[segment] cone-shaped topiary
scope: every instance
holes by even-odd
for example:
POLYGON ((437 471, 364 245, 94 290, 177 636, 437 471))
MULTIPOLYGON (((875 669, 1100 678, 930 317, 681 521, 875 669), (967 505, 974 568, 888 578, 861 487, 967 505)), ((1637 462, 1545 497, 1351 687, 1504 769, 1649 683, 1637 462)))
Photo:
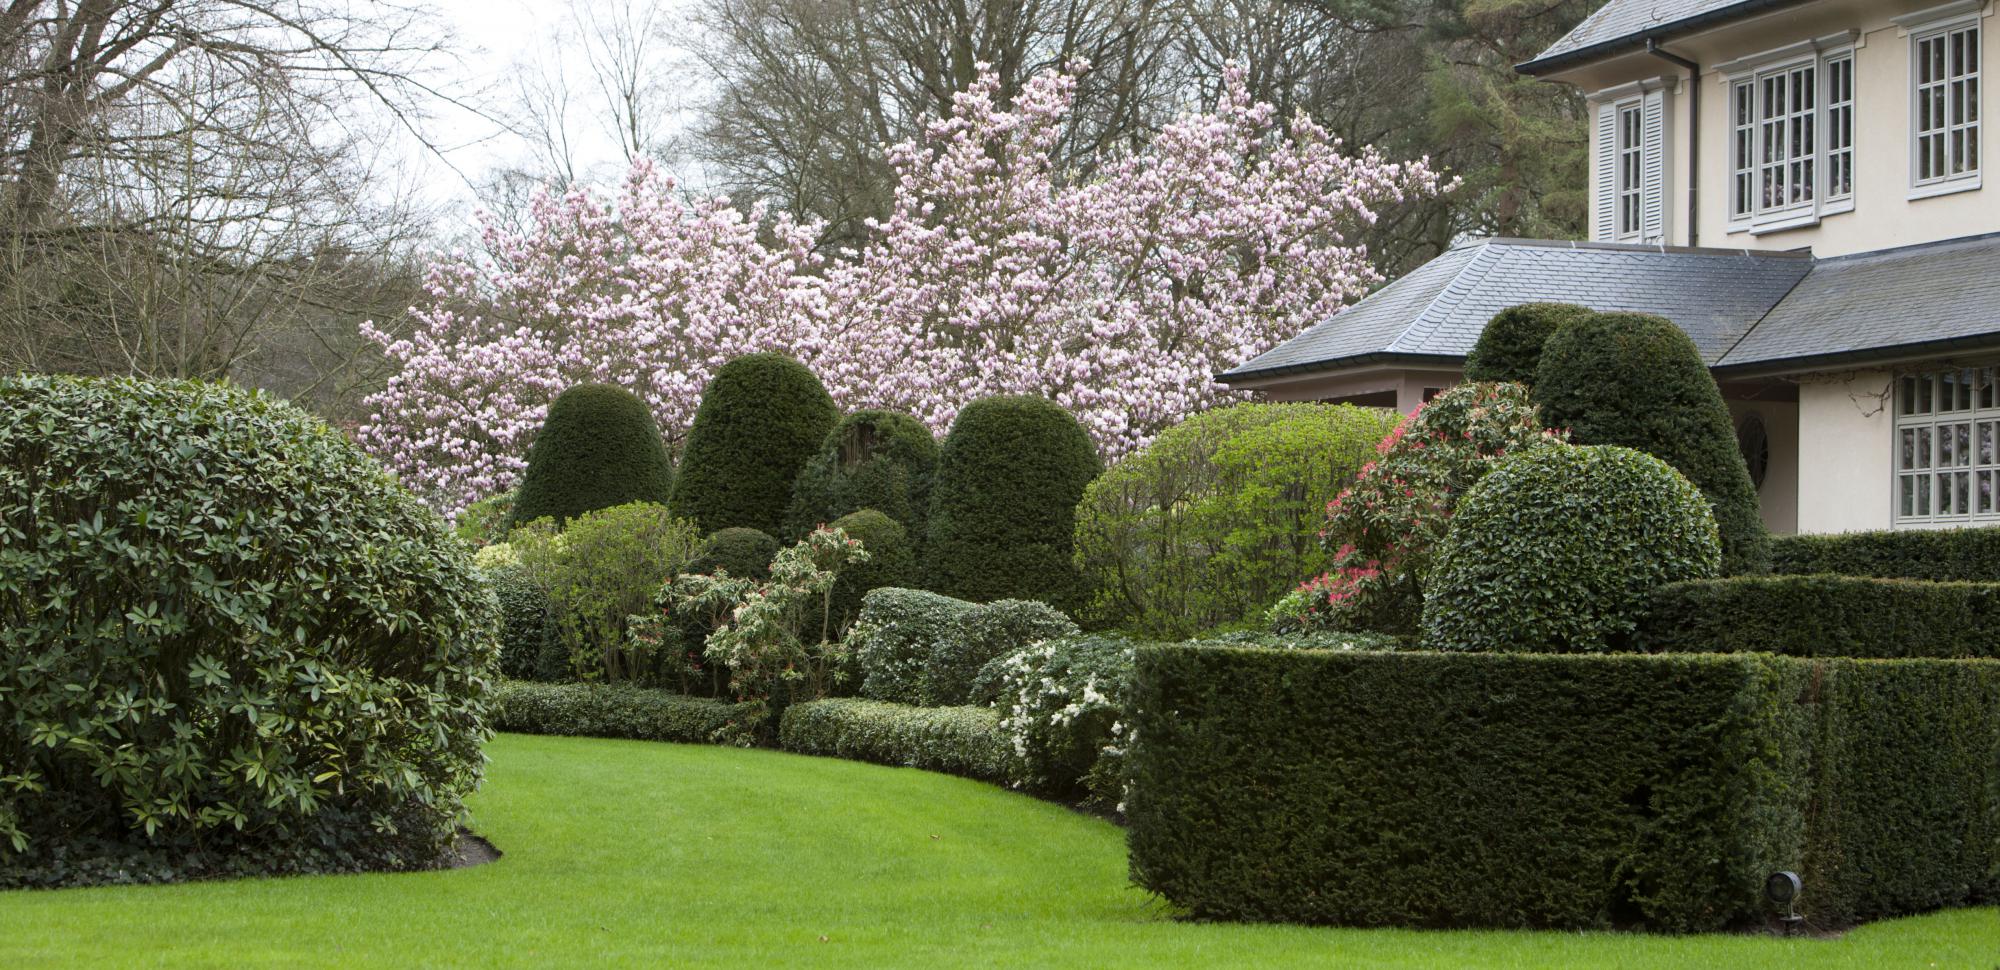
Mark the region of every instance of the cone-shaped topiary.
POLYGON ((979 602, 1008 598, 1039 600, 1073 613, 1082 587, 1072 559, 1075 507, 1102 466, 1089 437, 1069 412, 1043 398, 1004 396, 975 400, 959 412, 941 450, 922 552, 923 578, 938 593, 979 602))
POLYGON ((709 532, 731 527, 753 528, 775 536, 781 532, 795 479, 840 417, 837 409, 821 382, 801 363, 779 354, 759 353, 736 358, 722 365, 707 384, 691 425, 671 503, 675 513, 709 532))
POLYGON ((742 527, 732 527, 719 530, 709 535, 683 572, 710 575, 721 569, 732 577, 765 580, 770 577, 770 564, 781 546, 775 538, 759 530, 742 527))
POLYGON ((1758 499, 1740 452, 1726 404, 1692 340, 1671 322, 1658 316, 1630 313, 1598 313, 1573 321, 1552 335, 1544 346, 1532 394, 1547 427, 1569 429, 1572 443, 1583 445, 1619 445, 1643 451, 1667 461, 1700 488, 1711 503, 1722 542, 1725 573, 1760 572, 1768 562, 1768 537, 1759 516, 1758 499))
POLYGON ((861 509, 873 509, 902 524, 913 538, 922 537, 930 487, 939 446, 927 427, 910 414, 868 408, 845 416, 830 433, 796 479, 786 525, 788 535, 799 538, 816 527, 861 509))
POLYGON ((636 502, 665 503, 673 486, 673 466, 650 409, 638 397, 615 385, 585 384, 569 388, 554 400, 527 456, 527 467, 515 495, 509 529, 546 516, 562 524, 582 513, 636 502))
POLYGON ((1491 319, 1466 360, 1465 379, 1472 382, 1510 382, 1530 385, 1534 383, 1542 349, 1549 337, 1562 326, 1594 313, 1589 308, 1573 304, 1538 302, 1521 304, 1502 310, 1491 319))
POLYGON ((835 585, 830 610, 833 630, 844 631, 858 615, 862 598, 874 588, 907 586, 912 581, 916 566, 907 531, 903 525, 878 510, 864 508, 833 521, 831 526, 860 541, 869 558, 867 562, 847 567, 841 571, 835 585))

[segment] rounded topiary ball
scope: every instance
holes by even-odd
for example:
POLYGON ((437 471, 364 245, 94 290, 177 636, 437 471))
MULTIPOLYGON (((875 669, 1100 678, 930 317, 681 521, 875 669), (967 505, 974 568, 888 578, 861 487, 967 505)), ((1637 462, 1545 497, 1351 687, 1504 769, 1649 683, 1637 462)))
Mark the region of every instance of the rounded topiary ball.
POLYGON ((1075 510, 1087 486, 1103 468, 1090 437, 1067 410, 1043 398, 1005 395, 974 401, 959 412, 941 450, 922 552, 922 578, 929 588, 946 595, 979 602, 1010 598, 1040 600, 1072 613, 1081 597, 1081 583, 1073 561, 1075 510))
POLYGON ((1542 350, 1549 337, 1561 327, 1593 313, 1589 308, 1572 304, 1539 302, 1522 304, 1502 310, 1491 319, 1466 359, 1465 380, 1473 382, 1507 382, 1533 385, 1542 350))
POLYGON ((719 568, 732 577, 765 580, 770 577, 770 564, 781 546, 775 538, 759 530, 741 527, 720 529, 707 537, 694 557, 682 571, 687 573, 713 575, 719 568))
POLYGON ((858 615, 863 597, 870 591, 878 588, 907 586, 912 581, 916 566, 907 531, 902 524, 877 510, 863 509, 841 517, 829 524, 861 542, 869 561, 842 569, 836 582, 830 608, 833 627, 836 631, 845 630, 858 615))
POLYGON ((845 416, 830 432, 795 481, 786 532, 797 539, 816 527, 862 509, 874 509, 903 525, 913 537, 921 537, 939 448, 928 427, 909 414, 868 408, 845 416))
POLYGON ((527 455, 527 466, 514 498, 509 528, 541 518, 553 518, 559 525, 586 512, 637 502, 663 504, 673 486, 673 466, 652 413, 642 400, 619 386, 587 383, 569 388, 555 399, 527 455))
POLYGON ((1722 538, 1724 571, 1728 573, 1760 572, 1768 562, 1768 536, 1760 517, 1756 490, 1750 479, 1726 404, 1691 338, 1663 317, 1632 313, 1598 313, 1570 322, 1550 337, 1543 349, 1532 393, 1547 427, 1568 429, 1573 443, 1587 445, 1621 445, 1662 458, 1694 482, 1709 499, 1722 538))
POLYGON ((339 432, 285 401, 219 384, 31 377, 0 380, 0 745, 7 773, 33 780, 42 790, 7 787, 0 813, 20 825, 28 848, 5 866, 16 875, 53 851, 68 852, 58 878, 89 878, 84 851, 145 853, 137 878, 435 865, 452 843, 463 800, 480 780, 498 621, 495 599, 445 522, 339 432))
POLYGON ((774 535, 781 533, 798 473, 817 450, 840 416, 822 383, 803 365, 779 354, 759 353, 733 359, 720 367, 707 384, 691 425, 671 503, 676 513, 708 532, 731 527, 753 528, 774 535))
POLYGON ((1651 591, 1667 583, 1715 576, 1720 564, 1720 543, 1707 501, 1689 480, 1660 459, 1623 447, 1550 444, 1503 458, 1461 499, 1424 596, 1423 627, 1426 643, 1441 650, 1575 652, 1625 648, 1651 591))

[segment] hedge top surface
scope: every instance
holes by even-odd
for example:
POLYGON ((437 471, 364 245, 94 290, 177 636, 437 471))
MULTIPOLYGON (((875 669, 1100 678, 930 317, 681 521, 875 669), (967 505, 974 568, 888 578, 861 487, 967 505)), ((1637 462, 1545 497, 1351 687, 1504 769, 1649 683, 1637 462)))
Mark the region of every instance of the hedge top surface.
POLYGON ((1806 657, 2000 659, 2000 584, 1952 582, 1832 575, 1759 575, 1674 583, 1654 591, 1638 632, 1637 647, 1652 652, 1767 652, 1806 657))
POLYGON ((1859 532, 1830 535, 1797 535, 1774 538, 1772 545, 1772 572, 1783 574, 1831 574, 1953 582, 2000 582, 2000 526, 1973 528, 1859 532))
POLYGON ((665 503, 673 486, 673 466, 652 413, 641 399, 621 387, 605 384, 584 384, 571 387, 556 398, 529 450, 526 469, 515 493, 509 528, 548 516, 561 524, 582 513, 633 502, 665 503))
POLYGON ((1534 383, 1543 347, 1550 336, 1563 326, 1595 312, 1586 307, 1568 303, 1536 302, 1505 308, 1491 319, 1466 359, 1465 380, 1472 382, 1510 382, 1530 385, 1534 383))
POLYGON ((863 509, 874 509, 902 524, 912 536, 922 536, 939 446, 929 429, 911 414, 880 409, 864 409, 848 414, 827 434, 818 451, 798 474, 786 526, 792 536, 802 536, 818 526, 863 509))
POLYGON ((1661 317, 1634 313, 1597 313, 1569 322, 1547 339, 1538 365, 1532 393, 1547 426, 1568 429, 1575 444, 1624 446, 1660 457, 1693 481, 1710 500, 1723 543, 1725 573, 1760 572, 1768 563, 1768 536, 1759 517, 1757 492, 1749 477, 1726 404, 1693 341, 1673 323, 1661 317))
POLYGON ((949 596, 981 602, 1004 598, 1037 599, 1066 610, 1073 609, 1081 587, 1072 558, 1075 510, 1087 485, 1102 471, 1101 461, 1088 434, 1068 411, 1050 400, 1026 396, 999 396, 973 401, 958 413, 941 451, 923 552, 926 574, 934 589, 949 596))
POLYGON ((756 353, 730 360, 717 369, 705 388, 691 424, 671 504, 677 515, 693 520, 705 533, 733 526, 754 528, 777 537, 781 533, 797 475, 839 419, 839 411, 819 379, 804 365, 778 353, 756 353))

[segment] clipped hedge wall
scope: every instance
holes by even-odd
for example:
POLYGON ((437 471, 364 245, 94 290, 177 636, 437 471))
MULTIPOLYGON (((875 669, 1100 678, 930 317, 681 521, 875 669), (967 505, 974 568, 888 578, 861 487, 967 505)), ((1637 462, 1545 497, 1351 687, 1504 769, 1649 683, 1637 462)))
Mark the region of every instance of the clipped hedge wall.
POLYGON ((2000 891, 2000 661, 1797 659, 1766 654, 1585 656, 1285 651, 1227 647, 1153 646, 1139 648, 1131 718, 1137 737, 1128 757, 1130 844, 1134 880, 1203 918, 1367 925, 1642 928, 1672 931, 1715 930, 1765 918, 1761 886, 1773 870, 1799 871, 1806 887, 1799 909, 1818 927, 1988 898, 2000 891))
POLYGON ((805 365, 777 353, 756 353, 732 359, 718 368, 706 386, 691 424, 670 503, 676 515, 693 520, 704 533, 731 527, 753 528, 776 537, 782 534, 795 480, 839 419, 839 411, 819 379, 805 365))
POLYGON ((659 690, 612 684, 552 684, 503 680, 496 690, 498 730, 534 734, 615 738, 690 743, 715 743, 748 746, 757 738, 767 709, 763 705, 695 697, 659 690))
POLYGON ((608 384, 582 384, 567 389, 552 403, 526 457, 527 465, 513 499, 506 526, 511 529, 546 516, 560 524, 586 512, 637 502, 664 504, 673 488, 673 468, 663 439, 651 411, 643 401, 625 389, 608 384))
POLYGON ((1774 538, 1771 545, 1771 571, 1783 574, 1834 574, 1937 581, 2000 582, 2000 527, 1862 532, 1831 535, 1801 535, 1774 538))
POLYGON ((1935 582, 1850 576, 1814 575, 1737 577, 1670 584, 1654 592, 1636 638, 1637 648, 1654 652, 1766 652, 1808 657, 1869 657, 2000 658, 2000 584, 1935 582))
POLYGON ((789 751, 925 769, 993 781, 1005 781, 1014 756, 1008 738, 1000 731, 998 711, 985 707, 950 707, 930 708, 841 697, 787 706, 780 721, 779 746, 789 751))

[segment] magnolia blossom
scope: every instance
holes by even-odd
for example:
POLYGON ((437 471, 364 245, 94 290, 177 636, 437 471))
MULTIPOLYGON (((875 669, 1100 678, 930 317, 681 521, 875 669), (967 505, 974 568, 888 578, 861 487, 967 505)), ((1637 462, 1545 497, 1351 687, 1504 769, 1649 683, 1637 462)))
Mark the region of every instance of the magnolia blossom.
POLYGON ((675 183, 639 162, 612 203, 583 190, 537 199, 524 228, 486 224, 482 254, 457 254, 432 269, 412 334, 400 340, 364 326, 398 367, 360 432, 364 445, 447 510, 511 486, 552 397, 579 381, 617 382, 647 400, 671 444, 683 438, 705 382, 722 361, 754 350, 787 353, 811 367, 843 406, 905 409, 941 433, 965 403, 988 394, 1041 394, 1073 410, 1109 460, 1138 448, 1163 428, 1228 396, 1212 376, 1337 311, 1380 279, 1352 233, 1375 220, 1378 208, 1445 188, 1425 162, 1391 163, 1370 149, 1353 154, 1303 115, 1279 126, 1272 106, 1249 100, 1239 71, 1230 73, 1216 108, 1166 125, 1144 149, 1110 159, 1088 179, 1055 170, 1049 155, 1066 121, 1079 68, 1036 76, 1007 104, 986 71, 922 137, 888 150, 898 180, 892 206, 861 250, 829 259, 818 254, 819 228, 718 199, 686 202, 675 183))

